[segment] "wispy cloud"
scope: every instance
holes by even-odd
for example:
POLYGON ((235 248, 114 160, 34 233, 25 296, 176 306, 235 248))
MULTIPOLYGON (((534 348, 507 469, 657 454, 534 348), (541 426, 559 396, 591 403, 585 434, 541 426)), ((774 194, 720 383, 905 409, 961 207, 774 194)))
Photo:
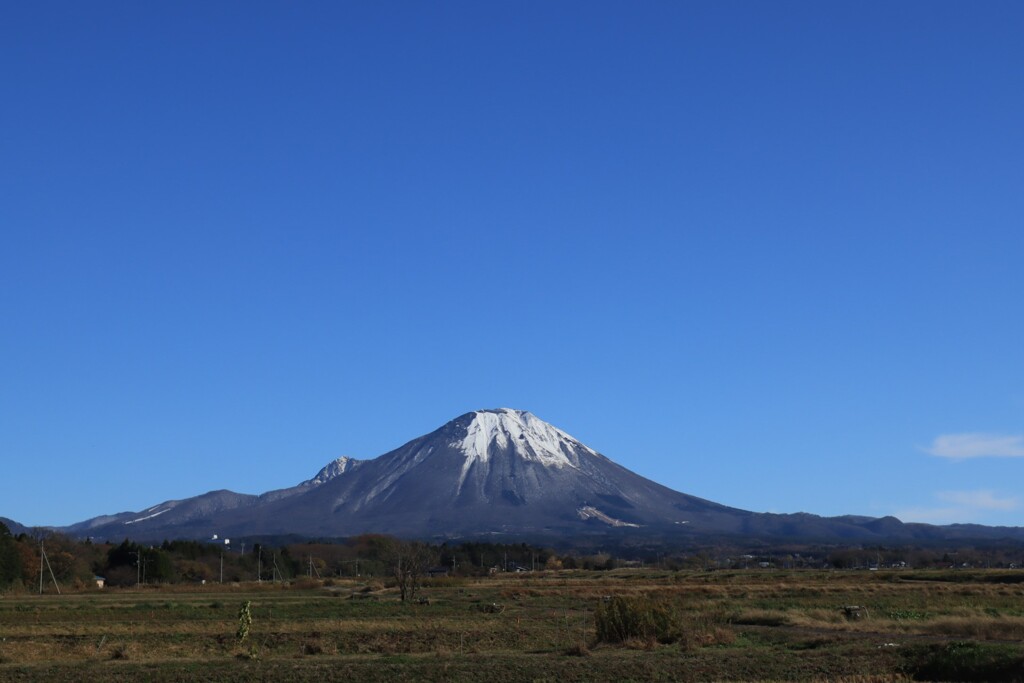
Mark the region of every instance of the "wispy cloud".
POLYGON ((944 491, 935 493, 934 497, 944 504, 940 506, 908 508, 896 511, 895 516, 904 521, 937 524, 972 523, 985 523, 992 511, 1008 512, 1020 509, 1023 501, 1018 497, 1003 497, 990 490, 976 490, 972 491, 944 491))
POLYGON ((940 525, 960 523, 972 523, 978 520, 976 513, 973 517, 968 517, 964 511, 958 508, 947 507, 943 508, 937 507, 915 507, 896 510, 893 515, 904 522, 935 524, 940 525))
POLYGON ((1020 499, 1016 497, 999 497, 993 492, 989 490, 978 490, 974 491, 948 491, 936 493, 936 497, 944 502, 962 507, 986 510, 999 510, 1006 511, 1018 509, 1021 503, 1020 499))
POLYGON ((1024 457, 1024 435, 1004 435, 985 433, 963 433, 942 435, 936 437, 931 445, 922 450, 934 456, 955 459, 964 459, 982 457, 1024 457))

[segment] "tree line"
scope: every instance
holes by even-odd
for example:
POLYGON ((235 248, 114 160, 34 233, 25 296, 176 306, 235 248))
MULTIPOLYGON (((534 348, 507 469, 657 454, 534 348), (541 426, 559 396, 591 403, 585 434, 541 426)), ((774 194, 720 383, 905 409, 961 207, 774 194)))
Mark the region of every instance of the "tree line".
POLYGON ((257 541, 237 542, 229 546, 222 543, 190 540, 166 540, 158 544, 141 543, 127 539, 117 543, 80 540, 42 529, 14 535, 0 522, 0 591, 36 589, 41 577, 44 588, 50 588, 55 580, 60 587, 83 589, 94 586, 100 577, 108 587, 129 587, 134 585, 263 581, 285 581, 304 576, 323 579, 344 576, 361 576, 395 580, 404 597, 412 597, 420 578, 429 573, 455 573, 461 575, 479 575, 497 571, 517 571, 561 565, 553 550, 525 544, 462 543, 457 545, 420 543, 379 535, 364 535, 332 542, 312 542, 271 545, 257 541))
POLYGON ((158 544, 140 543, 127 539, 117 543, 80 540, 39 528, 15 536, 0 522, 0 591, 37 590, 39 583, 79 589, 95 586, 98 576, 110 587, 161 584, 267 581, 285 581, 304 576, 323 579, 347 576, 373 577, 395 582, 403 598, 412 599, 421 579, 428 574, 479 576, 491 573, 562 569, 609 570, 627 566, 651 566, 666 570, 770 569, 840 569, 905 567, 909 568, 1024 567, 1024 551, 1019 544, 991 544, 955 548, 889 547, 778 547, 770 552, 726 545, 672 551, 657 545, 629 549, 596 547, 557 550, 528 543, 497 543, 481 541, 429 544, 370 534, 327 542, 264 543, 252 538, 229 545, 212 541, 166 540, 158 544))

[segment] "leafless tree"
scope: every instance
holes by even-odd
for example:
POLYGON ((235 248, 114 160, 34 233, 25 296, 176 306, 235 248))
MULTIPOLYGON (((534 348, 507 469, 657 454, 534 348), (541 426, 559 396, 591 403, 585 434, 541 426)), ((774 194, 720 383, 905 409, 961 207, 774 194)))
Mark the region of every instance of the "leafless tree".
POLYGON ((404 541, 396 539, 391 539, 384 548, 383 557, 388 564, 397 583, 402 601, 414 599, 415 595, 426 572, 434 558, 434 552, 428 545, 415 541, 404 541))

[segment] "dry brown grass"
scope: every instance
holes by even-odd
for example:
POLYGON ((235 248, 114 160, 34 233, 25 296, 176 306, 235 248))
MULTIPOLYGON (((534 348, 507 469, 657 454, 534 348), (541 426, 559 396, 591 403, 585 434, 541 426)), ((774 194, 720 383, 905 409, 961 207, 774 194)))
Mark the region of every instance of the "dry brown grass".
MULTIPOLYGON (((814 680, 808 672, 831 671, 827 679, 869 683, 905 680, 889 665, 898 655, 877 650, 876 643, 895 640, 893 634, 953 640, 1024 641, 1021 589, 1003 584, 900 581, 898 574, 838 573, 631 573, 619 570, 616 575, 569 572, 480 578, 426 587, 430 606, 400 605, 393 591, 371 581, 337 580, 333 587, 307 581, 287 587, 274 584, 83 592, 72 596, 8 596, 0 602, 0 681, 11 666, 102 665, 162 667, 185 661, 248 667, 253 659, 262 667, 281 661, 333 667, 340 663, 397 657, 420 658, 457 662, 462 657, 483 658, 548 657, 602 668, 635 656, 638 662, 661 662, 644 675, 671 679, 681 657, 700 664, 711 678, 782 677, 786 666, 796 666, 804 680, 814 680), (594 612, 607 596, 644 597, 654 602, 671 601, 683 625, 680 638, 668 646, 647 638, 573 653, 581 643, 594 644, 594 612), (845 647, 854 642, 871 642, 857 657, 878 657, 879 676, 833 676, 848 672, 845 647), (235 640, 238 604, 251 599, 253 622, 250 640, 240 647, 235 640), (863 619, 847 620, 841 606, 857 604, 867 608, 863 619), (380 600, 344 600, 366 589, 380 600), (479 608, 495 601, 506 607, 499 615, 479 608), (808 650, 803 643, 821 642, 808 650)), ((595 680, 601 677, 580 675, 575 680, 595 680)))
POLYGON ((1024 641, 1024 617, 984 616, 944 616, 919 623, 918 632, 927 634, 947 636, 965 639, 1004 641, 1011 641, 1015 642, 1024 641))
POLYGON ((786 612, 782 610, 754 609, 746 609, 738 612, 732 617, 732 621, 737 624, 747 625, 770 626, 782 626, 791 625, 791 616, 786 612))
POLYGON ((810 683, 904 683, 914 680, 902 674, 880 674, 878 675, 848 676, 833 677, 818 679, 811 679, 810 683))

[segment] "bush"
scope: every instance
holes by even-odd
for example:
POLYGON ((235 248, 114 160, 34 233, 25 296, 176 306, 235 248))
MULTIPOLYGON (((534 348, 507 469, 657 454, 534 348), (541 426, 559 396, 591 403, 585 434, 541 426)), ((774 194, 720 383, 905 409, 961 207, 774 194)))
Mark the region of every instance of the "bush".
POLYGON ((619 643, 635 640, 668 643, 679 641, 683 634, 681 619, 673 606, 664 602, 656 602, 644 597, 623 597, 617 596, 599 606, 595 614, 597 638, 598 642, 619 643))

